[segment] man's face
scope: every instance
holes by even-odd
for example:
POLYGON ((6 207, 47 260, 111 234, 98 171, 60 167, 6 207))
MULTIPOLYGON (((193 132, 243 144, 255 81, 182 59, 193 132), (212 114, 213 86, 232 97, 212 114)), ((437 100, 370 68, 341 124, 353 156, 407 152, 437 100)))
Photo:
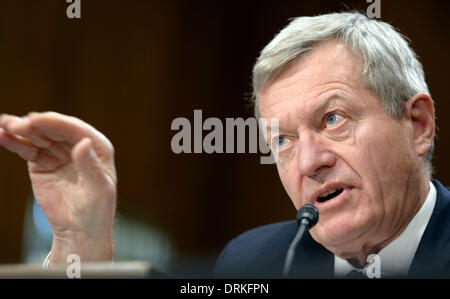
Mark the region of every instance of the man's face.
POLYGON ((413 191, 418 183, 419 161, 414 149, 411 122, 404 118, 397 120, 385 114, 380 99, 364 86, 362 78, 362 60, 355 58, 347 48, 336 41, 327 41, 291 64, 279 75, 268 83, 259 95, 260 115, 264 118, 279 118, 279 136, 270 136, 269 144, 278 146, 277 168, 284 187, 297 209, 308 203, 313 203, 319 210, 319 223, 311 230, 312 238, 343 258, 361 250, 363 246, 377 245, 397 231, 414 212, 417 196, 413 191))

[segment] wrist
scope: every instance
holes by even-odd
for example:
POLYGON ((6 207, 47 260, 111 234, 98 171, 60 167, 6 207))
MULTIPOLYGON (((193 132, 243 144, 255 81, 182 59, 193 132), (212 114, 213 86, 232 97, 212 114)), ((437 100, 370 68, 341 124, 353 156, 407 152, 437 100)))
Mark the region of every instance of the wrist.
POLYGON ((49 264, 67 263, 67 257, 72 254, 77 254, 80 258, 81 262, 108 261, 112 261, 114 256, 114 241, 112 232, 109 233, 100 237, 91 236, 81 232, 66 231, 62 232, 54 232, 51 254, 49 260, 49 264))

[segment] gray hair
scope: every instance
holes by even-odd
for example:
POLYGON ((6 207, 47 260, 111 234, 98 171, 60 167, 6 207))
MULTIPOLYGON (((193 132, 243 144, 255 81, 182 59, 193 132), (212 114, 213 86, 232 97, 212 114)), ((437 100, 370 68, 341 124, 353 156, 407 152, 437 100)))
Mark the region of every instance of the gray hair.
MULTIPOLYGON (((415 53, 408 45, 408 39, 401 34, 390 24, 372 19, 358 12, 347 12, 343 13, 334 13, 310 17, 302 17, 294 18, 261 52, 253 68, 253 93, 252 97, 256 117, 259 117, 258 95, 267 82, 286 68, 289 63, 315 47, 319 43, 334 38, 346 45, 354 53, 362 55, 364 61, 363 78, 368 89, 380 98, 386 113, 395 118, 400 118, 404 110, 404 102, 418 93, 423 92, 430 95, 425 79, 423 68, 415 53)), ((434 143, 425 158, 428 167, 431 175, 432 170, 431 161, 434 143)))

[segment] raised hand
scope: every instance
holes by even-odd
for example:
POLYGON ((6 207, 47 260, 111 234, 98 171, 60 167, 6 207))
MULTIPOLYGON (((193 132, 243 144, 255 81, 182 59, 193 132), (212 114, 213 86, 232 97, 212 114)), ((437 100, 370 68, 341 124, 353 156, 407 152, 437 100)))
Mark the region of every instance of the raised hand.
POLYGON ((68 255, 74 253, 79 255, 82 261, 112 260, 114 254, 113 225, 116 205, 117 179, 114 163, 114 149, 110 141, 93 127, 79 119, 53 112, 31 113, 24 117, 20 117, 4 114, 0 116, 0 145, 11 151, 16 153, 28 162, 28 168, 34 195, 43 212, 48 219, 53 231, 53 241, 50 259, 50 263, 56 263, 65 262, 68 255))

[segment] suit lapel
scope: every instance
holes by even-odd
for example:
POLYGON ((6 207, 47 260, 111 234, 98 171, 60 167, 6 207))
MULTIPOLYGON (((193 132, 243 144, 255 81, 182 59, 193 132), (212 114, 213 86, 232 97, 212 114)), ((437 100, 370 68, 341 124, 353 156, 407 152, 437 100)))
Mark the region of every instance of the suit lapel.
POLYGON ((437 180, 433 180, 437 193, 436 203, 432 215, 421 240, 410 268, 408 276, 415 277, 438 277, 450 275, 450 191, 437 180))
POLYGON ((312 278, 334 278, 334 255, 320 244, 315 241, 307 231, 299 244, 296 253, 292 274, 293 277, 312 278))

